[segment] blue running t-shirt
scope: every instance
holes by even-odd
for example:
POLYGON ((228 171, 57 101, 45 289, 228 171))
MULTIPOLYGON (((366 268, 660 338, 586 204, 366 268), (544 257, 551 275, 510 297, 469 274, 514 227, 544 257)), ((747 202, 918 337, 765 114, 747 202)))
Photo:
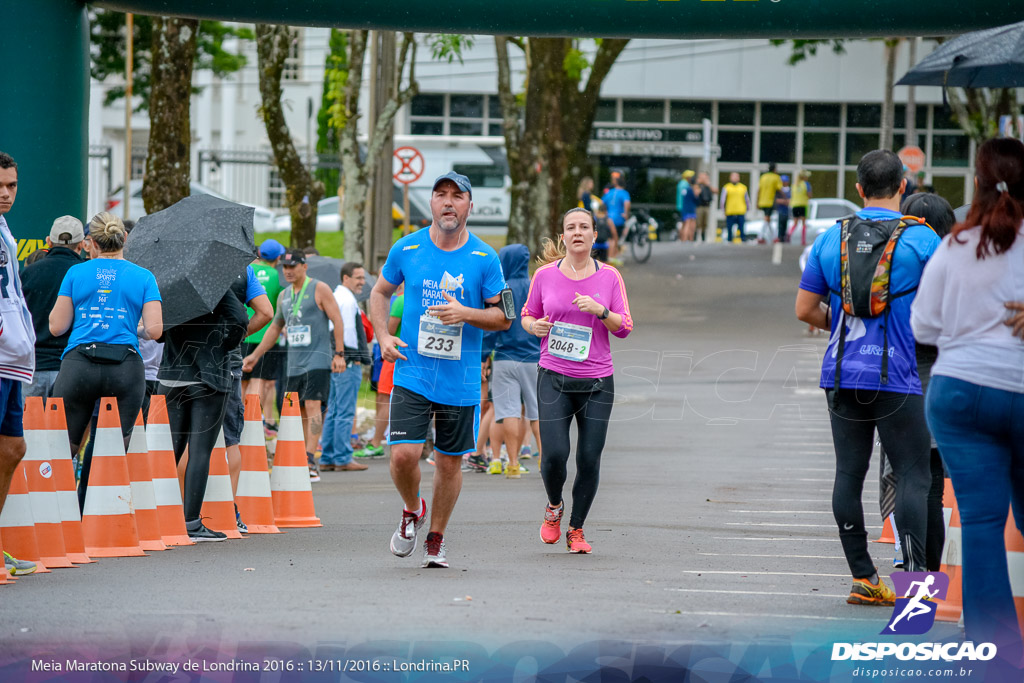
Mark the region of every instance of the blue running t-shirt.
POLYGON ((105 258, 92 260, 72 266, 66 273, 59 290, 59 295, 69 297, 72 301, 75 313, 71 334, 64 353, 82 344, 94 342, 128 345, 138 351, 137 328, 144 303, 162 300, 155 278, 150 271, 126 260, 105 258))
MULTIPOLYGON (((394 285, 406 283, 400 337, 407 346, 398 350, 409 360, 397 360, 395 367, 393 383, 440 404, 458 406, 476 405, 480 400, 481 371, 480 362, 483 331, 469 324, 461 325, 461 352, 458 360, 423 355, 417 351, 421 335, 425 346, 434 342, 421 333, 421 318, 430 306, 448 303, 441 293, 446 291, 465 307, 484 309, 484 300, 498 295, 506 287, 498 257, 494 249, 470 233, 466 244, 454 251, 443 251, 434 245, 427 227, 401 239, 393 246, 380 275, 394 285)), ((441 353, 450 353, 451 344, 442 344, 441 353)))
MULTIPOLYGON (((836 358, 838 350, 840 324, 846 324, 846 339, 841 369, 840 388, 855 388, 921 395, 922 391, 917 371, 914 339, 910 324, 911 307, 917 291, 890 301, 888 347, 888 384, 881 383, 881 358, 885 344, 884 333, 885 315, 874 318, 858 318, 845 315, 839 294, 841 265, 840 246, 842 224, 838 223, 822 234, 813 244, 799 288, 821 295, 828 295, 832 313, 831 334, 822 365, 820 387, 829 388, 834 386, 836 358)), ((925 265, 940 243, 940 238, 927 226, 912 226, 905 230, 894 251, 889 292, 896 294, 917 289, 925 265)), ((857 212, 862 219, 881 221, 902 217, 900 213, 871 207, 857 212)))

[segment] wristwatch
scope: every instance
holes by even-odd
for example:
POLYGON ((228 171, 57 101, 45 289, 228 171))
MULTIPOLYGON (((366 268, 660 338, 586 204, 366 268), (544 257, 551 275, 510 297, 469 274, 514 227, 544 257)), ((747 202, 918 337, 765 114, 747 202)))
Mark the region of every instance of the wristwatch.
POLYGON ((610 315, 610 310, 606 307, 604 307, 604 309, 602 313, 599 317, 599 319, 603 320, 607 319, 610 315))
POLYGON ((334 355, 336 356, 343 357, 344 359, 345 354, 343 351, 336 351, 334 355))

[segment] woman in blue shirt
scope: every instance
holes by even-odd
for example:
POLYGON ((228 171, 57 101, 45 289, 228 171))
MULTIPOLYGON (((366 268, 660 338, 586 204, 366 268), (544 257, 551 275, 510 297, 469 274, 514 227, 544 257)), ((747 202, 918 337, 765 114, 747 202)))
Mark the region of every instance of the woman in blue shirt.
MULTIPOLYGON (((160 292, 152 272, 123 259, 123 249, 127 234, 121 219, 104 211, 92 219, 86 246, 92 259, 68 269, 49 319, 50 331, 55 337, 71 330, 52 395, 64 399, 71 451, 76 454, 97 400, 109 396, 117 399, 121 427, 126 443, 142 405, 146 389, 144 365, 138 349, 138 338, 159 339, 162 334, 162 313, 160 292)), ((92 457, 83 460, 79 490, 80 504, 83 508, 92 457)))

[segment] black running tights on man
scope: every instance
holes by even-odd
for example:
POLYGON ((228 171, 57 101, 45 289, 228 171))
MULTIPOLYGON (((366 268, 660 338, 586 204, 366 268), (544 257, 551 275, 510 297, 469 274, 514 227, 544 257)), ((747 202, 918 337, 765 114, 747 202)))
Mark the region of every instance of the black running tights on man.
POLYGON ((567 477, 567 466, 570 450, 570 429, 573 418, 577 421, 578 433, 576 453, 576 476, 572 490, 573 501, 569 526, 581 529, 598 490, 601 455, 604 447, 614 398, 613 380, 611 376, 604 378, 602 389, 594 392, 576 393, 559 392, 554 386, 550 373, 540 372, 538 382, 538 403, 540 414, 540 429, 543 454, 540 469, 549 502, 553 506, 561 503, 563 487, 567 477))
POLYGON ((834 515, 845 555, 854 578, 867 578, 875 574, 875 567, 868 551, 862 499, 863 487, 874 450, 875 428, 896 475, 895 513, 907 571, 926 571, 926 531, 928 498, 931 481, 930 454, 930 435, 925 421, 922 396, 889 392, 841 389, 834 406, 830 400, 830 414, 836 458, 836 471, 832 502, 834 515))
POLYGON ((218 392, 203 384, 194 384, 187 386, 170 388, 162 385, 160 393, 165 393, 170 428, 176 462, 180 462, 187 445, 189 454, 184 483, 184 515, 187 525, 199 521, 209 473, 211 455, 223 422, 228 395, 226 392, 218 392))

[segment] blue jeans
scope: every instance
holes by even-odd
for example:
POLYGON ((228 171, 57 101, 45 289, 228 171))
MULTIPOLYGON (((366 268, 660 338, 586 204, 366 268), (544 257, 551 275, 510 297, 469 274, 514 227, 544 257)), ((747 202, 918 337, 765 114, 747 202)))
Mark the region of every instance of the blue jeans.
POLYGON ((351 431, 355 414, 357 397, 362 378, 362 365, 350 364, 343 373, 332 373, 331 378, 331 385, 327 411, 324 421, 322 436, 322 454, 320 459, 321 465, 346 465, 352 461, 351 431))
POLYGON ((1022 645, 1009 577, 1004 531, 1011 502, 1016 526, 1024 529, 1024 394, 984 387, 949 377, 933 375, 928 390, 926 408, 928 422, 954 487, 962 528, 963 601, 966 637, 975 642, 991 642, 997 644, 1000 658, 1019 661, 1022 645))
POLYGON ((736 226, 741 242, 745 237, 744 229, 745 221, 745 215, 727 215, 725 220, 726 230, 725 242, 731 242, 733 238, 733 226, 736 226))

